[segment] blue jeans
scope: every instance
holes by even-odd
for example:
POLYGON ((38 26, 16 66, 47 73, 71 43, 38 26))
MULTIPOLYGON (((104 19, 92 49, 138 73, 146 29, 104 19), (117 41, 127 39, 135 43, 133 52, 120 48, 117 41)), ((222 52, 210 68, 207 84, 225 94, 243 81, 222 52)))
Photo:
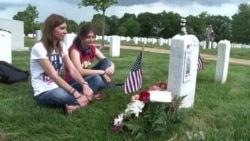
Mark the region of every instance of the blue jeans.
MULTIPOLYGON (((96 94, 96 92, 102 89, 109 88, 116 88, 116 85, 108 83, 106 83, 103 77, 101 76, 103 75, 90 75, 83 77, 86 82, 88 82, 90 88, 93 90, 94 94, 96 94)), ((96 64, 96 65, 91 68, 91 69, 98 70, 104 70, 110 66, 111 64, 110 60, 106 58, 105 58, 101 60, 96 64)), ((82 87, 81 84, 79 84, 74 80, 73 80, 68 83, 78 91, 80 92, 82 91, 82 87)))
POLYGON ((57 107, 61 107, 65 105, 65 104, 72 105, 78 105, 78 103, 74 97, 68 92, 64 89, 59 87, 49 91, 47 91, 39 95, 34 97, 35 100, 40 104, 48 106, 57 107))
POLYGON ((111 65, 111 61, 109 59, 105 58, 101 60, 96 64, 96 65, 91 68, 91 69, 98 70, 105 70, 111 65))

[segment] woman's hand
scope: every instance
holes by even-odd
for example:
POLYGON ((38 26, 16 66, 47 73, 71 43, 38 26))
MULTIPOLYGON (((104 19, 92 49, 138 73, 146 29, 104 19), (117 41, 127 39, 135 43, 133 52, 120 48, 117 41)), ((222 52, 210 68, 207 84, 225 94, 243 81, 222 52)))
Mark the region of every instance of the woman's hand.
POLYGON ((80 96, 80 97, 76 99, 78 103, 80 106, 81 107, 82 107, 86 106, 89 102, 87 96, 83 95, 80 96))
POLYGON ((114 68, 113 67, 109 67, 105 70, 105 74, 108 74, 110 76, 114 74, 114 68))
POLYGON ((88 99, 88 101, 91 101, 93 98, 93 92, 91 88, 87 85, 83 84, 83 93, 82 91, 83 95, 85 95, 88 99))

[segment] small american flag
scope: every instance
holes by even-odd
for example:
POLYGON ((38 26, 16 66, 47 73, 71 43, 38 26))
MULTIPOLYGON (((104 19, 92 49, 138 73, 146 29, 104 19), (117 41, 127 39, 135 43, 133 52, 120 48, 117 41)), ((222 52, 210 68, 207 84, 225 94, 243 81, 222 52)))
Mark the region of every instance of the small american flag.
POLYGON ((197 71, 200 71, 204 69, 203 62, 201 57, 199 53, 197 66, 197 71))
POLYGON ((134 92, 141 88, 142 84, 142 79, 143 81, 142 76, 141 64, 142 56, 142 51, 141 51, 134 64, 125 82, 124 89, 124 90, 126 94, 129 93, 134 92))

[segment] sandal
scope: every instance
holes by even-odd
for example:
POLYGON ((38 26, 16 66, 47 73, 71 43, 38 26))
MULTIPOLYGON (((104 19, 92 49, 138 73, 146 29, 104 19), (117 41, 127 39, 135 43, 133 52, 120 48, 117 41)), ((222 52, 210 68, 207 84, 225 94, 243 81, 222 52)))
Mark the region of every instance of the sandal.
POLYGON ((94 95, 94 99, 99 100, 105 99, 104 98, 105 95, 104 92, 98 92, 94 95))

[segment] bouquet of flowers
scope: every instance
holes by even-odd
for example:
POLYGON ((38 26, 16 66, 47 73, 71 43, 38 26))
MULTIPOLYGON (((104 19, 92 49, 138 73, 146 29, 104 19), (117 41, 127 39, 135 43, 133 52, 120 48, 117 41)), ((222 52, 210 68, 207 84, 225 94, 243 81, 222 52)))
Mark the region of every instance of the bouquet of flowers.
POLYGON ((176 115, 180 102, 183 98, 174 98, 173 97, 172 102, 168 103, 150 102, 149 97, 150 99, 150 91, 166 91, 167 89, 167 83, 163 82, 161 82, 156 85, 151 86, 149 89, 145 90, 142 91, 138 94, 133 95, 129 104, 127 104, 127 108, 122 112, 115 116, 113 120, 113 132, 117 133, 122 132, 129 132, 133 135, 135 135, 137 139, 154 132, 165 132, 172 128, 172 124, 180 121, 176 115))

